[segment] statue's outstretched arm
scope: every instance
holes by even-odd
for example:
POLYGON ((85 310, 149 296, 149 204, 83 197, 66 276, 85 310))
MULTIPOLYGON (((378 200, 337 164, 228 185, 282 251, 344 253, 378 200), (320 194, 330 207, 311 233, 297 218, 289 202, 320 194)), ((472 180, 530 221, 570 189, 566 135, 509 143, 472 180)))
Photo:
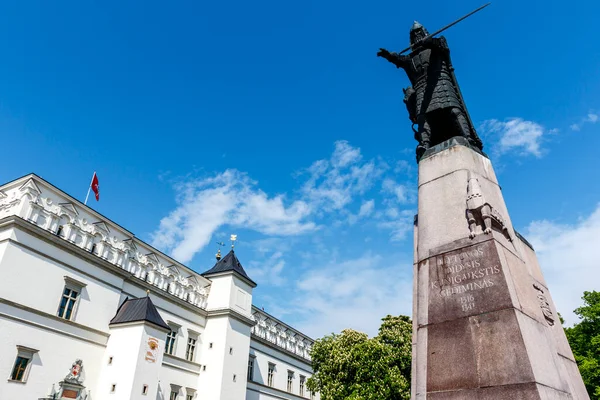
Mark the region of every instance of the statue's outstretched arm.
POLYGON ((376 54, 379 56, 384 58, 395 65, 399 68, 406 68, 409 62, 410 56, 404 56, 394 52, 390 52, 383 48, 376 54))

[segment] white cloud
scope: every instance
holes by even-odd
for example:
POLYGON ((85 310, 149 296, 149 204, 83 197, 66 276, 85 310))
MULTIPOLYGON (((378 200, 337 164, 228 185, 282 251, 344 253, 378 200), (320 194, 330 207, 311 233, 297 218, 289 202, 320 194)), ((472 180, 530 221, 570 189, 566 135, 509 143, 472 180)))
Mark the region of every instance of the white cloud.
MULTIPOLYGON (((151 236, 153 245, 169 253, 181 262, 188 262, 209 243, 214 233, 222 226, 252 230, 271 237, 294 236, 318 229, 316 221, 332 214, 337 218, 330 222, 330 226, 341 225, 346 218, 350 226, 360 219, 372 215, 375 210, 375 200, 359 199, 380 180, 389 167, 379 159, 364 160, 359 148, 353 147, 346 141, 336 141, 331 157, 313 162, 301 175, 304 179, 301 188, 292 200, 284 195, 270 195, 261 190, 245 173, 231 169, 207 178, 197 179, 186 178, 175 186, 177 207, 160 221, 159 227, 151 236), (350 210, 357 200, 361 201, 360 209, 350 210)), ((384 185, 394 198, 394 205, 412 201, 415 195, 403 185, 387 179, 384 185)), ((403 221, 390 221, 386 218, 379 227, 392 230, 392 238, 398 239, 404 236, 403 221)), ((407 167, 401 162, 399 167, 407 167)))
POLYGON ((241 226, 266 234, 295 235, 316 229, 316 223, 305 220, 311 211, 304 201, 294 201, 286 207, 283 196, 270 197, 259 189, 255 185, 246 175, 236 170, 228 170, 211 178, 190 180, 175 186, 178 207, 161 220, 159 228, 152 234, 152 245, 170 252, 172 256, 182 262, 187 262, 209 242, 214 232, 222 225, 241 226))
POLYGON ((587 124, 594 124, 599 121, 599 116, 597 113, 593 112, 589 112, 585 117, 581 118, 580 122, 572 124, 570 127, 571 130, 576 131, 580 131, 582 127, 583 126, 587 124))
POLYGON ((569 325, 577 321, 577 317, 573 314, 574 309, 582 305, 581 297, 584 291, 600 290, 600 269, 598 265, 597 249, 600 243, 600 203, 592 214, 573 225, 560 224, 545 220, 531 222, 527 229, 527 238, 532 244, 536 251, 544 275, 557 308, 569 325))
POLYGON ((394 173, 400 174, 401 173, 408 174, 406 175, 411 175, 414 169, 413 164, 412 164, 405 160, 398 160, 394 168, 394 173))
POLYGON ((517 118, 512 118, 503 122, 495 119, 484 121, 480 129, 484 132, 496 136, 498 143, 495 149, 500 154, 508 153, 515 151, 522 155, 526 155, 531 154, 538 158, 542 156, 541 144, 545 135, 553 132, 547 131, 538 123, 517 118))
POLYGON ((392 179, 386 178, 382 183, 382 189, 384 193, 392 194, 394 197, 394 201, 402 204, 411 203, 416 200, 416 194, 415 190, 408 187, 407 185, 398 183, 392 179))
POLYGON ((364 217, 368 216, 373 212, 375 203, 373 199, 370 200, 366 201, 365 200, 362 204, 360 208, 358 216, 360 217, 364 217))
POLYGON ((401 314, 411 316, 412 311, 412 261, 410 257, 398 255, 384 257, 379 254, 366 253, 359 258, 346 260, 333 260, 317 269, 307 272, 297 284, 298 295, 294 302, 302 306, 291 311, 300 313, 304 319, 296 323, 301 331, 313 337, 319 337, 332 332, 338 332, 348 327, 374 335, 381 323, 381 318, 388 314, 397 315, 401 314))
MULTIPOLYGON (((369 216, 373 213, 375 202, 372 198, 371 200, 363 201, 359 210, 357 214, 349 213, 347 221, 349 225, 353 225, 361 219, 369 216)), ((341 225, 341 221, 337 221, 333 224, 341 225)))
POLYGON ((380 215, 381 221, 377 224, 379 228, 385 229, 390 231, 390 240, 393 242, 397 242, 402 241, 407 238, 408 234, 413 231, 415 210, 408 209, 406 210, 399 210, 395 207, 389 207, 380 215))
POLYGON ((259 281, 261 285, 268 284, 275 286, 281 286, 286 282, 285 275, 282 274, 285 264, 282 252, 275 252, 269 257, 262 260, 254 260, 249 263, 245 269, 249 276, 251 276, 254 280, 259 281))
POLYGON ((303 196, 311 206, 327 211, 340 210, 350 203, 355 195, 365 193, 372 185, 374 180, 378 178, 384 171, 384 167, 376 164, 374 160, 363 161, 360 149, 350 146, 347 141, 337 141, 332 155, 329 160, 317 160, 305 171, 310 175, 302 189, 303 196))
POLYGON ((343 168, 356 163, 363 159, 359 148, 355 148, 350 145, 347 141, 337 141, 335 144, 335 150, 331 158, 331 163, 334 168, 343 168))

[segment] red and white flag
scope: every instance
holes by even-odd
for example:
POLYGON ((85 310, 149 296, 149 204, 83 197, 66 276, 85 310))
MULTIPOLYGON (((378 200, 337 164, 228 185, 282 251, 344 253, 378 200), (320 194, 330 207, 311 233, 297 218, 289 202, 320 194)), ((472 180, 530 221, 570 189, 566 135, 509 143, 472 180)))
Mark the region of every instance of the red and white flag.
POLYGON ((91 183, 91 187, 95 195, 96 200, 99 201, 100 194, 99 191, 99 183, 98 178, 95 172, 94 173, 93 178, 91 183))
POLYGON ((94 172, 92 179, 88 188, 87 194, 85 199, 84 204, 87 205, 88 197, 89 199, 90 190, 93 190, 95 195, 96 200, 99 201, 100 194, 99 191, 99 181, 96 172, 94 172))

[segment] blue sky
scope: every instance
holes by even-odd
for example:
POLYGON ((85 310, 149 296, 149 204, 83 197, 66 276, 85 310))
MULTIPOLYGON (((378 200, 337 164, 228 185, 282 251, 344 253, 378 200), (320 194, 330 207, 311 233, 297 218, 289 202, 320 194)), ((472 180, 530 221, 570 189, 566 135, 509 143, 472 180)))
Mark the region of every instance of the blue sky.
MULTIPOLYGON (((259 283, 253 302, 314 336, 350 327, 374 333, 383 314, 411 314, 412 217, 416 211, 416 169, 413 137, 402 101, 401 88, 408 84, 403 73, 375 55, 380 46, 396 51, 406 47, 412 20, 419 19, 431 32, 482 4, 476 1, 446 2, 286 2, 266 0, 262 2, 40 1, 6 2, 0 5, 0 127, 4 150, 0 182, 34 172, 83 201, 93 170, 98 171, 102 198, 92 207, 201 272, 213 266, 216 242, 238 233, 237 253, 251 276, 259 283)), ((446 32, 457 75, 472 117, 493 160, 515 227, 534 243, 560 312, 570 320, 583 290, 599 289, 600 276, 593 251, 600 242, 599 130, 600 54, 595 38, 600 4, 590 1, 513 1, 495 1, 491 6, 446 32)))

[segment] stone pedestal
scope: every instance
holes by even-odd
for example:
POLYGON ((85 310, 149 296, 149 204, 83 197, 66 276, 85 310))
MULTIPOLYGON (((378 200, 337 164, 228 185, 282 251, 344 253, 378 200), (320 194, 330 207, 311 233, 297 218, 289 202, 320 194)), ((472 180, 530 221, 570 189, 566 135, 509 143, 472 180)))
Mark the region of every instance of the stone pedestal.
POLYGON ((453 138, 427 151, 419 163, 418 214, 415 220, 412 399, 448 400, 469 399, 565 399, 589 400, 532 246, 514 230, 490 160, 483 154, 470 148, 462 138, 453 138))

